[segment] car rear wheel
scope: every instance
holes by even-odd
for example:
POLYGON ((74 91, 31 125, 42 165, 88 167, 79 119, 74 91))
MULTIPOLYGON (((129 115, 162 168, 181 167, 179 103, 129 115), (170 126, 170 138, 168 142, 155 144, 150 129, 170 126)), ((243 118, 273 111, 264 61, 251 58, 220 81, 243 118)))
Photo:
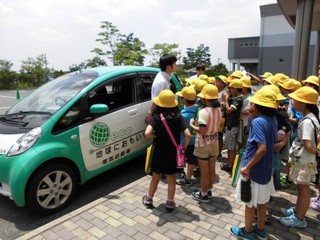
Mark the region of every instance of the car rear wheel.
POLYGON ((27 202, 29 206, 36 211, 41 213, 50 214, 57 212, 64 208, 69 204, 73 197, 75 193, 77 185, 76 176, 73 170, 69 166, 62 164, 56 164, 54 165, 49 165, 42 168, 35 174, 34 174, 29 182, 28 186, 27 195, 27 202))

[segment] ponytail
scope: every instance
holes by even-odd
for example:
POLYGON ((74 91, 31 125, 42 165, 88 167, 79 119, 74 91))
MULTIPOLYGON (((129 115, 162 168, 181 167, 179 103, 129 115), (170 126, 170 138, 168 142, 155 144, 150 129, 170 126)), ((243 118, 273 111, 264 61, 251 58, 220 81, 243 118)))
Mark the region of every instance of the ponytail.
POLYGON ((312 113, 314 114, 320 124, 319 117, 319 109, 317 105, 313 104, 306 104, 306 108, 312 113))

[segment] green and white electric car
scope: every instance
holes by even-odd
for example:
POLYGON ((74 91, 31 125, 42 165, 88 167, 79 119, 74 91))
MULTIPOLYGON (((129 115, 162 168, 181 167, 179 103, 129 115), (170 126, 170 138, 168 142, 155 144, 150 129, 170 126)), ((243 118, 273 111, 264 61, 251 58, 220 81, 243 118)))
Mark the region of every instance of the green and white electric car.
MULTIPOLYGON (((0 194, 12 198, 16 205, 22 207, 27 205, 40 212, 50 214, 58 211, 67 206, 73 198, 78 184, 82 184, 93 177, 145 153, 145 149, 150 143, 150 139, 145 138, 144 133, 146 125, 144 121, 151 104, 151 85, 159 69, 155 68, 130 66, 121 66, 117 67, 100 67, 67 74, 49 82, 37 89, 10 108, 5 114, 0 116, 0 194)), ((173 80, 178 90, 182 89, 178 78, 173 75, 173 80)))

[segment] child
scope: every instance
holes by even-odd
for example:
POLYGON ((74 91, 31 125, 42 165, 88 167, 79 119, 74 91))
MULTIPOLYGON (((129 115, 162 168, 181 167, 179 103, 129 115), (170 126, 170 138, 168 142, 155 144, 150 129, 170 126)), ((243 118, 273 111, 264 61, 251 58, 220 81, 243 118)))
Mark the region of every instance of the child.
POLYGON ((165 205, 168 212, 172 211, 175 207, 174 197, 176 188, 175 176, 177 172, 176 161, 176 149, 160 117, 160 113, 163 114, 170 129, 178 145, 180 142, 180 133, 184 131, 185 139, 184 147, 187 148, 190 140, 190 132, 183 117, 181 117, 179 108, 177 107, 178 103, 175 96, 171 90, 163 90, 153 101, 156 106, 154 114, 151 118, 150 122, 145 131, 145 136, 154 138, 153 142, 154 146, 153 156, 151 166, 152 177, 147 194, 142 199, 142 203, 148 208, 153 208, 153 197, 155 193, 162 175, 163 173, 166 177, 168 185, 167 200, 165 205))
MULTIPOLYGON (((181 91, 176 93, 176 95, 180 96, 180 103, 184 105, 185 103, 185 107, 182 109, 181 114, 184 118, 186 121, 187 125, 189 125, 189 123, 192 118, 196 118, 198 110, 198 106, 195 103, 197 98, 195 89, 192 87, 184 87, 181 91)), ((197 165, 197 158, 193 155, 194 149, 195 139, 195 135, 192 134, 191 137, 188 147, 187 147, 185 152, 187 167, 187 171, 186 176, 184 176, 176 181, 177 184, 182 185, 190 186, 192 185, 191 178, 193 174, 193 170, 195 169, 195 165, 197 165)), ((184 135, 182 132, 180 142, 184 144, 184 135)), ((191 133, 192 128, 188 127, 191 133)))
POLYGON ((218 100, 218 91, 217 87, 211 84, 207 84, 198 95, 201 99, 205 107, 199 111, 198 116, 198 126, 195 125, 195 119, 190 119, 190 125, 196 132, 196 137, 194 153, 198 160, 198 164, 200 168, 201 176, 200 180, 201 182, 201 190, 196 191, 192 193, 192 198, 196 200, 204 203, 209 202, 209 197, 212 197, 212 189, 215 179, 215 159, 218 154, 218 137, 217 133, 220 122, 221 116, 220 104, 218 100))
POLYGON ((216 83, 219 93, 218 92, 219 99, 218 99, 221 105, 220 108, 221 108, 222 116, 220 122, 220 124, 218 130, 219 148, 219 150, 217 158, 218 160, 222 158, 223 141, 224 129, 225 125, 224 108, 222 104, 222 97, 227 91, 227 87, 228 81, 227 77, 223 76, 224 75, 220 75, 215 77, 216 83))
POLYGON ((273 153, 275 144, 277 140, 277 121, 275 116, 277 107, 277 96, 273 90, 264 88, 256 92, 254 96, 247 98, 252 104, 250 110, 250 117, 252 121, 250 126, 248 139, 244 155, 243 166, 240 171, 241 175, 236 190, 236 197, 239 201, 241 198, 241 181, 245 175, 247 176, 251 182, 251 200, 245 204, 245 227, 241 228, 234 226, 230 228, 232 235, 242 239, 255 239, 255 234, 261 239, 267 239, 268 234, 264 229, 266 214, 266 205, 269 200, 271 195, 275 193, 272 176, 273 153), (257 224, 253 225, 255 214, 255 209, 257 209, 257 224))
POLYGON ((317 172, 317 166, 316 159, 317 149, 316 144, 319 126, 318 118, 319 114, 319 110, 317 106, 318 99, 318 95, 317 91, 309 87, 305 86, 288 95, 293 99, 293 103, 296 110, 302 112, 304 116, 299 123, 297 136, 292 145, 289 152, 291 166, 289 178, 297 185, 298 191, 298 196, 296 202, 296 206, 288 209, 282 208, 280 210, 282 214, 286 215, 286 217, 281 217, 278 221, 282 224, 289 227, 303 228, 307 227, 307 223, 305 219, 305 216, 310 204, 310 183, 315 181, 317 172))
POLYGON ((221 170, 231 173, 237 150, 237 135, 239 134, 240 118, 243 103, 242 88, 242 84, 240 79, 235 79, 230 81, 229 88, 232 95, 227 94, 223 95, 223 101, 224 99, 223 105, 225 106, 226 116, 226 122, 225 141, 225 145, 228 151, 227 153, 228 157, 228 162, 221 165, 221 170))
POLYGON ((291 124, 293 128, 292 131, 292 135, 291 133, 290 139, 282 150, 280 154, 281 155, 281 159, 285 164, 285 175, 284 175, 280 178, 280 182, 283 189, 285 189, 294 190, 295 188, 294 183, 289 179, 290 165, 288 161, 289 161, 289 149, 292 143, 296 137, 297 133, 298 124, 301 119, 304 115, 300 112, 295 110, 294 105, 293 107, 292 99, 290 100, 289 101, 288 94, 293 92, 299 88, 301 87, 301 83, 298 81, 294 79, 290 79, 285 82, 279 84, 279 87, 281 91, 286 98, 280 102, 280 106, 281 106, 283 112, 288 113, 288 117, 291 124))
POLYGON ((242 83, 243 107, 242 105, 241 114, 242 127, 243 128, 238 131, 242 131, 242 134, 240 134, 242 137, 241 142, 239 148, 240 149, 244 147, 245 147, 248 135, 248 133, 247 128, 249 119, 249 115, 248 111, 250 107, 250 103, 247 98, 252 96, 251 81, 251 79, 245 77, 240 79, 242 83))

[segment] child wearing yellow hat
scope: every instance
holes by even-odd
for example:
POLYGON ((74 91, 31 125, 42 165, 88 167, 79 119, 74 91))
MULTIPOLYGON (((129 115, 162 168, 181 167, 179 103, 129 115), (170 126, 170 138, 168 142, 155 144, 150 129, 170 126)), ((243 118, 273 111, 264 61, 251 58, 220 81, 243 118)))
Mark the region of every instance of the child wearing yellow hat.
POLYGON ((231 234, 241 239, 255 239, 255 235, 260 239, 267 239, 268 235, 264 228, 266 216, 266 203, 270 200, 270 196, 275 193, 275 191, 272 179, 272 170, 274 146, 277 139, 277 121, 275 116, 277 107, 277 97, 274 91, 270 89, 259 89, 254 96, 247 99, 253 104, 250 110, 252 120, 249 133, 246 149, 245 149, 242 167, 240 171, 241 175, 236 190, 236 198, 239 200, 243 199, 243 192, 241 192, 241 183, 245 177, 249 181, 252 189, 248 192, 252 194, 246 199, 245 214, 245 227, 241 228, 234 226, 230 228, 231 234), (253 225, 255 212, 257 208, 257 224, 253 225))
MULTIPOLYGON (((196 165, 197 165, 197 158, 193 155, 195 142, 195 135, 192 130, 193 130, 190 126, 189 124, 191 119, 197 117, 198 109, 198 105, 196 104, 197 96, 195 89, 192 87, 185 87, 182 89, 183 90, 176 93, 180 98, 180 103, 184 105, 184 107, 181 111, 181 114, 184 118, 185 119, 191 133, 192 133, 190 141, 188 146, 185 151, 186 160, 187 166, 187 171, 186 175, 180 175, 180 178, 175 181, 179 185, 191 186, 192 184, 191 178, 196 165)), ((184 143, 184 134, 181 134, 181 143, 184 143)))
POLYGON ((153 208, 153 197, 155 193, 162 175, 165 175, 167 180, 168 185, 167 200, 165 204, 167 211, 172 211, 175 207, 174 197, 176 188, 176 181, 175 177, 177 172, 176 157, 176 149, 159 115, 162 113, 178 145, 180 142, 180 133, 183 132, 185 137, 184 148, 186 149, 190 140, 190 132, 184 118, 180 115, 180 111, 178 107, 178 103, 175 96, 171 90, 162 90, 159 94, 153 101, 155 103, 156 107, 155 111, 151 118, 150 122, 146 128, 144 136, 153 138, 154 149, 153 152, 153 157, 151 163, 151 167, 152 177, 149 186, 148 193, 143 197, 142 202, 147 208, 153 208))
POLYGON ((281 207, 280 212, 286 216, 279 219, 280 223, 288 227, 303 228, 307 227, 305 216, 310 204, 310 183, 315 181, 317 172, 316 154, 318 154, 317 143, 317 138, 319 130, 319 110, 317 106, 318 100, 318 95, 317 91, 309 87, 305 86, 288 95, 292 98, 295 109, 302 112, 304 116, 301 120, 298 127, 298 133, 296 138, 293 142, 289 152, 290 156, 290 162, 292 166, 290 170, 290 178, 294 183, 298 185, 298 196, 296 202, 296 206, 286 209, 281 207))
POLYGON ((242 140, 240 144, 239 149, 244 147, 246 143, 247 137, 249 132, 247 128, 247 127, 249 120, 249 113, 248 111, 250 107, 250 103, 247 98, 252 96, 251 79, 246 77, 240 79, 242 83, 242 89, 243 101, 243 105, 241 110, 241 114, 242 128, 242 140))
MULTIPOLYGON (((220 103, 221 104, 223 100, 222 101, 222 97, 227 91, 228 80, 226 76, 220 75, 215 77, 216 83, 215 85, 217 86, 219 93, 218 92, 219 99, 218 99, 220 103)), ((221 107, 222 116, 218 130, 219 148, 219 153, 217 157, 217 159, 221 159, 222 158, 222 154, 221 154, 223 146, 223 138, 225 123, 224 108, 222 104, 221 107)))
POLYGON ((217 87, 211 84, 207 84, 198 95, 202 100, 205 107, 198 112, 197 121, 194 119, 190 119, 190 125, 196 132, 196 139, 195 143, 194 154, 198 160, 198 164, 200 168, 201 176, 200 181, 201 189, 197 191, 192 192, 192 198, 200 202, 204 202, 205 203, 209 202, 209 198, 212 197, 212 190, 215 179, 215 160, 218 154, 218 127, 220 122, 221 116, 220 104, 218 100, 218 91, 217 87))
POLYGON ((228 162, 220 165, 221 169, 227 172, 231 172, 234 161, 236 155, 237 145, 237 136, 239 133, 240 120, 241 110, 243 105, 242 88, 242 84, 240 79, 235 79, 230 82, 229 87, 231 94, 232 95, 226 94, 223 97, 223 104, 225 107, 226 126, 225 135, 225 145, 228 151, 228 162))

